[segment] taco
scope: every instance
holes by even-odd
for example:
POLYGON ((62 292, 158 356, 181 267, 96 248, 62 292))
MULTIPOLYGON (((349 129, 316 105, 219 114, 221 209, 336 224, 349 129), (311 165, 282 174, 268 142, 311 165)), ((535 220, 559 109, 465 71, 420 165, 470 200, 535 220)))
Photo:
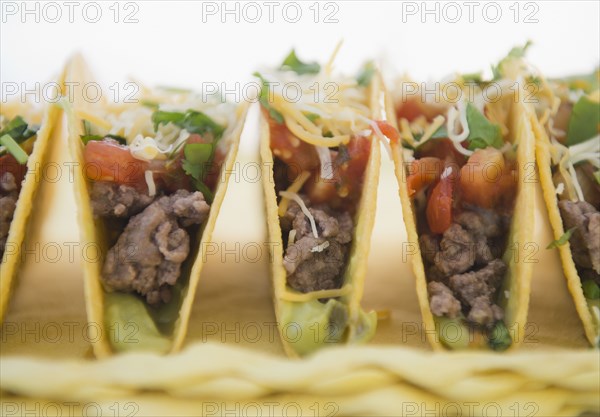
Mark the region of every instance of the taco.
MULTIPOLYGON (((93 339, 96 356, 130 350, 151 350, 161 352, 173 352, 180 348, 185 336, 195 292, 203 265, 201 251, 210 240, 237 152, 247 106, 237 106, 188 91, 165 88, 151 89, 141 87, 141 97, 132 103, 90 103, 75 95, 74 103, 65 103, 69 126, 69 141, 72 155, 81 168, 75 183, 83 248, 92 248, 84 264, 86 297, 89 323, 97 329, 98 337, 93 339)), ((92 80, 82 58, 76 57, 69 66, 69 81, 84 85, 92 80)))
POLYGON ((523 112, 522 97, 523 83, 513 81, 520 72, 522 49, 517 48, 495 68, 494 79, 485 82, 479 74, 457 75, 432 87, 404 80, 396 91, 394 107, 390 106, 388 113, 395 112, 398 121, 399 131, 391 144, 409 243, 408 252, 412 253, 417 293, 424 323, 423 329, 434 349, 490 348, 496 350, 504 350, 523 341, 528 306, 532 268, 531 257, 536 250, 533 244, 534 196, 534 143, 529 123, 523 112))
POLYGON ((368 64, 357 78, 332 74, 333 56, 326 66, 302 62, 292 50, 279 69, 254 74, 262 81, 261 96, 260 149, 270 245, 275 310, 283 345, 289 356, 305 355, 327 345, 366 341, 374 334, 376 326, 376 312, 365 313, 360 307, 374 217, 380 160, 379 140, 382 136, 377 121, 383 116, 379 104, 380 78, 372 64, 368 64))
POLYGON ((547 81, 540 75, 536 97, 529 108, 536 139, 536 154, 542 189, 555 239, 548 245, 549 249, 558 248, 569 290, 573 297, 577 311, 582 321, 586 337, 594 347, 600 347, 600 151, 600 108, 599 71, 595 71, 592 75, 547 81))
POLYGON ((43 109, 28 103, 15 103, 3 104, 0 113, 0 253, 1 260, 0 269, 0 323, 2 323, 8 307, 9 299, 21 259, 21 252, 29 217, 31 213, 35 195, 39 185, 44 162, 48 153, 49 143, 60 109, 52 104, 47 104, 43 109))

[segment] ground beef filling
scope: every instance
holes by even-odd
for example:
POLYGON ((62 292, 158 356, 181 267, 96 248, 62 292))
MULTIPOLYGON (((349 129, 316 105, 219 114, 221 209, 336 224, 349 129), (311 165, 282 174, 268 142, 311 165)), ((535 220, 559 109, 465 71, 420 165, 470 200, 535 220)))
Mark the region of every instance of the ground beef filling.
POLYGON ((9 232, 16 206, 19 194, 18 185, 15 178, 11 172, 5 172, 0 178, 0 258, 3 257, 9 232))
POLYGON ((94 214, 99 217, 105 217, 128 218, 140 212, 154 201, 154 197, 151 197, 133 187, 112 182, 100 182, 93 182, 91 193, 91 201, 94 214))
POLYGON ((463 313, 469 323, 490 328, 498 321, 503 319, 504 311, 495 303, 506 271, 506 264, 502 261, 501 238, 506 233, 506 227, 501 217, 491 211, 480 209, 474 209, 460 213, 452 224, 442 235, 423 234, 419 239, 420 247, 426 268, 431 309, 434 315, 455 318, 463 313))
POLYGON ((102 270, 102 279, 106 287, 116 291, 137 293, 146 298, 147 304, 154 305, 168 302, 171 298, 171 292, 181 273, 181 266, 188 256, 190 249, 190 237, 186 228, 201 224, 207 217, 210 207, 206 202, 202 193, 179 190, 172 195, 152 198, 138 192, 133 188, 122 185, 95 183, 92 190, 92 204, 95 215, 106 219, 130 217, 116 244, 108 250, 102 270))
POLYGON ((302 197, 315 220, 319 238, 314 237, 309 219, 302 211, 299 205, 295 202, 291 201, 288 209, 281 221, 281 225, 285 236, 289 236, 291 231, 295 230, 295 237, 293 243, 288 245, 286 249, 283 264, 287 274, 287 284, 294 289, 304 293, 321 290, 342 288, 343 282, 343 277, 353 233, 353 222, 349 213, 334 211, 325 206, 318 206, 310 207, 307 198, 302 197))
POLYGON ((590 279, 600 285, 600 212, 592 205, 584 201, 575 202, 567 200, 560 200, 558 204, 566 230, 573 229, 573 233, 569 241, 573 259, 580 273, 581 279, 590 279))

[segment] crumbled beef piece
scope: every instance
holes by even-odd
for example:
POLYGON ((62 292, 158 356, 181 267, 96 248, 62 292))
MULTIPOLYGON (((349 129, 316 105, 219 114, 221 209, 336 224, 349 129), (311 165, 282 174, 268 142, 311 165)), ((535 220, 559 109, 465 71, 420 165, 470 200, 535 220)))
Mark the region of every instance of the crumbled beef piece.
POLYGON ((454 222, 444 233, 440 245, 441 251, 435 259, 435 265, 447 276, 464 272, 473 266, 475 259, 474 253, 475 243, 473 236, 459 225, 454 222))
POLYGON ((503 319, 504 313, 502 309, 497 305, 491 303, 489 297, 482 296, 475 299, 467 317, 467 320, 472 323, 482 326, 491 327, 498 321, 503 319))
POLYGON ((0 195, 6 195, 13 192, 18 191, 18 185, 14 176, 11 172, 5 172, 0 178, 0 195))
POLYGON ((91 202, 95 217, 107 217, 128 218, 140 212, 154 201, 154 197, 147 196, 147 193, 141 192, 135 188, 127 185, 110 182, 99 181, 93 183, 91 193, 91 202))
POLYGON ((437 266, 433 265, 430 266, 426 268, 426 276, 428 281, 433 281, 442 282, 446 284, 448 282, 448 278, 443 272, 439 270, 437 266))
POLYGON ((474 208, 470 211, 464 211, 456 216, 455 221, 473 234, 490 238, 498 237, 502 232, 502 223, 499 215, 492 211, 479 208, 474 208))
POLYGON ((575 229, 570 239, 570 244, 574 262, 581 268, 588 269, 593 269, 596 273, 600 273, 600 213, 590 204, 584 201, 574 202, 567 200, 561 200, 558 204, 562 217, 566 229, 575 229))
POLYGON ((329 242, 329 246, 321 252, 312 252, 313 248, 318 245, 324 243, 327 239, 317 239, 307 236, 287 248, 284 260, 284 266, 288 275, 287 278, 288 285, 293 288, 303 293, 320 290, 340 288, 342 284, 341 275, 345 263, 348 247, 333 240, 329 242))
POLYGON ((183 228, 195 224, 200 224, 206 219, 210 208, 206 202, 202 193, 180 190, 172 195, 159 198, 130 220, 114 247, 109 250, 102 270, 102 277, 107 287, 118 291, 139 293, 144 296, 149 304, 154 305, 169 301, 171 296, 171 288, 179 278, 181 265, 188 256, 190 239, 187 231, 183 228))
POLYGON ((0 258, 3 257, 10 228, 19 194, 15 178, 10 172, 5 172, 0 179, 0 258))
POLYGON ((481 266, 486 265, 492 261, 495 258, 490 247, 488 246, 488 242, 486 237, 477 234, 474 238, 474 248, 475 264, 481 266))
POLYGON ((477 297, 484 296, 491 297, 497 290, 502 282, 503 277, 506 270, 506 265, 501 259, 495 259, 485 267, 477 271, 454 275, 449 279, 450 287, 458 294, 460 299, 465 303, 470 306, 477 297))
POLYGON ((501 308, 494 303, 498 289, 502 282, 506 267, 503 261, 496 258, 502 255, 493 253, 492 249, 497 239, 503 235, 508 228, 507 219, 492 211, 470 206, 469 209, 458 214, 451 225, 444 233, 440 241, 437 235, 423 235, 418 239, 427 270, 428 290, 430 294, 430 306, 434 314, 454 317, 464 310, 467 315, 467 321, 477 325, 491 327, 497 321, 502 319, 504 314, 501 308), (451 305, 454 316, 448 314, 451 305))
POLYGON ((433 314, 437 316, 446 316, 452 318, 457 317, 461 311, 461 304, 454 296, 451 290, 447 286, 440 282, 430 282, 428 285, 428 290, 430 298, 430 307, 433 314))
POLYGON ((464 306, 468 306, 472 309, 478 307, 473 314, 469 313, 468 319, 476 324, 485 325, 492 323, 496 313, 492 307, 497 292, 502 282, 506 269, 505 263, 499 259, 495 259, 485 267, 477 271, 452 276, 449 280, 450 287, 460 300, 464 306))
POLYGON ((285 232, 296 231, 295 242, 287 247, 283 263, 287 273, 287 282, 290 287, 304 293, 318 290, 340 288, 342 284, 342 275, 345 266, 353 231, 353 222, 351 217, 347 212, 341 213, 335 212, 323 206, 316 206, 308 209, 314 218, 319 238, 314 238, 310 222, 297 203, 292 201, 289 205, 288 209, 281 222, 282 227, 285 232), (318 246, 326 243, 329 245, 320 252, 314 249, 318 246))
POLYGON ((436 257, 440 251, 439 243, 439 239, 434 235, 424 234, 419 237, 419 243, 422 256, 425 261, 432 264, 435 263, 436 257))

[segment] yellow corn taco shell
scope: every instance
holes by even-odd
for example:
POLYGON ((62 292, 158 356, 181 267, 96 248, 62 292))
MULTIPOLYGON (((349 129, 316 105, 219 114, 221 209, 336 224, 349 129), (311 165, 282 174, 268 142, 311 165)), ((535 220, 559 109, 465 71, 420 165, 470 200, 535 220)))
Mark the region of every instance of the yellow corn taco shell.
MULTIPOLYGON (((558 200, 555 187, 552 178, 552 164, 551 151, 552 145, 545 130, 540 123, 533 108, 528 106, 527 113, 535 136, 537 165, 543 194, 554 236, 557 240, 566 233, 558 206, 558 200)), ((580 277, 573 259, 570 242, 558 246, 558 248, 568 288, 573 298, 575 306, 583 325, 586 336, 592 346, 600 347, 600 319, 598 307, 588 304, 583 292, 580 277)))
MULTIPOLYGON (((286 284, 286 272, 283 265, 284 251, 273 172, 273 156, 270 146, 270 135, 269 122, 261 112, 260 125, 260 151, 264 194, 267 215, 268 233, 271 251, 271 271, 273 283, 275 313, 282 342, 286 353, 292 357, 306 355, 328 345, 343 343, 359 343, 368 341, 375 333, 377 320, 375 311, 367 313, 362 310, 360 304, 364 289, 371 235, 374 224, 380 165, 380 144, 375 134, 371 136, 370 156, 366 167, 361 197, 354 220, 355 224, 352 243, 342 286, 339 290, 324 290, 303 294, 290 291, 286 284), (325 303, 321 303, 318 298, 340 297, 336 299, 331 298, 325 303)), ((385 119, 384 110, 380 100, 382 96, 381 79, 380 74, 373 77, 369 90, 369 104, 373 121, 385 119)))
MULTIPOLYGON (((94 262, 84 262, 84 280, 88 322, 97 331, 98 337, 92 338, 94 354, 99 357, 104 357, 116 352, 134 350, 149 350, 167 353, 179 350, 185 338, 195 294, 203 266, 203 251, 211 240, 214 228, 233 168, 248 105, 244 104, 237 106, 234 123, 228 127, 222 139, 229 142, 229 147, 222 166, 218 183, 208 217, 200 227, 197 236, 190 236, 190 253, 183 265, 179 280, 183 285, 173 297, 172 301, 162 306, 158 312, 151 312, 143 300, 131 294, 106 291, 101 282, 101 270, 105 254, 109 248, 103 219, 94 218, 90 198, 90 185, 84 174, 83 144, 79 137, 83 133, 82 117, 88 120, 93 119, 94 110, 107 105, 103 102, 91 103, 76 95, 74 101, 66 106, 69 130, 69 144, 72 157, 81 167, 75 178, 74 188, 78 207, 78 215, 82 244, 98 248, 99 259, 94 262)), ((88 68, 80 56, 75 56, 68 65, 67 81, 83 83, 93 82, 88 68)), ((102 123, 101 119, 93 123, 102 123)))
MULTIPOLYGON (((34 199, 41 180, 42 171, 49 149, 49 144, 60 113, 60 107, 52 103, 46 103, 44 107, 36 110, 31 104, 20 102, 2 104, 1 115, 10 119, 20 115, 29 123, 40 124, 40 129, 37 133, 32 151, 27 160, 27 171, 19 195, 7 238, 6 247, 0 266, 0 325, 3 321, 8 307, 11 292, 15 284, 18 269, 22 259, 21 253, 29 218, 32 212, 34 199)), ((62 73, 57 84, 63 89, 64 76, 62 73)))
MULTIPOLYGON (((534 216, 534 201, 535 170, 534 139, 530 123, 521 101, 516 101, 510 106, 508 118, 508 139, 512 145, 517 146, 518 184, 513 216, 505 252, 502 258, 508 266, 500 292, 498 303, 505 313, 504 322, 512 339, 511 349, 523 342, 529 303, 533 263, 528 258, 533 250, 534 216)), ((460 332, 467 332, 464 326, 457 329, 457 324, 434 318, 429 303, 426 274, 419 244, 419 236, 417 230, 415 208, 409 196, 407 184, 407 165, 404 161, 403 149, 400 143, 392 143, 392 152, 405 225, 407 230, 408 243, 412 253, 412 266, 416 282, 416 290, 423 321, 423 330, 434 350, 443 350, 450 347, 444 344, 440 333, 450 334, 450 338, 461 339, 460 332)), ((468 342, 466 348, 481 348, 484 341, 470 330, 468 338, 461 338, 463 342, 468 342)), ((387 113, 395 116, 395 106, 390 95, 386 94, 387 113)), ((390 117, 390 123, 398 127, 395 117, 390 117)), ((525 97, 522 92, 516 97, 525 97)))

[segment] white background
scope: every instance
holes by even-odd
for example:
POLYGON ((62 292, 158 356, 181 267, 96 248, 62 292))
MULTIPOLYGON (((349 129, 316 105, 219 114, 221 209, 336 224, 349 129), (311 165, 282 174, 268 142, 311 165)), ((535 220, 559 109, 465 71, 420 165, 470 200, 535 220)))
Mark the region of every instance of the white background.
MULTIPOLYGON (((1 0, 1 64, 2 100, 18 98, 20 93, 51 80, 61 69, 72 53, 81 52, 90 64, 98 81, 115 89, 106 96, 123 95, 134 92, 123 83, 130 77, 145 84, 185 87, 200 89, 208 84, 229 91, 228 100, 239 101, 253 94, 243 88, 257 69, 280 64, 293 46, 303 60, 325 63, 341 39, 344 44, 336 60, 336 70, 354 75, 366 60, 376 59, 388 81, 406 73, 416 80, 435 80, 455 72, 490 71, 490 65, 499 61, 514 45, 523 45, 528 39, 534 42, 528 53, 529 60, 549 77, 588 72, 600 65, 600 1, 458 1, 454 2, 390 1, 258 1, 254 2, 150 1, 76 1, 26 2, 1 0), (6 91, 17 83, 17 95, 8 96, 6 91)), ((247 150, 255 145, 254 139, 247 139, 241 146, 247 150)))
POLYGON ((512 46, 523 44, 528 38, 535 42, 529 53, 530 60, 547 74, 553 76, 590 71, 599 64, 600 8, 598 1, 516 1, 486 2, 430 2, 352 1, 322 2, 318 5, 319 17, 315 16, 314 1, 296 2, 303 14, 297 23, 288 23, 295 17, 294 8, 289 5, 285 16, 283 10, 285 2, 273 2, 273 23, 269 22, 269 2, 227 2, 226 8, 239 12, 223 16, 224 2, 176 1, 147 1, 121 2, 116 8, 114 0, 97 2, 102 13, 97 23, 88 23, 95 18, 95 7, 90 6, 84 11, 85 1, 73 2, 73 23, 69 23, 69 2, 27 2, 2 0, 0 76, 3 82, 45 81, 61 68, 67 58, 75 51, 82 51, 101 80, 121 80, 129 74, 150 84, 197 86, 204 81, 229 83, 248 80, 256 67, 279 64, 291 47, 296 47, 300 56, 308 60, 326 60, 340 39, 346 41, 337 61, 337 68, 353 72, 363 61, 374 58, 384 63, 388 76, 408 71, 415 79, 439 78, 454 71, 468 72, 489 68, 490 63, 497 62, 512 46), (131 12, 138 23, 125 23, 126 17, 131 12), (338 23, 325 23, 326 17, 331 12, 338 23), (498 22, 492 23, 498 7, 503 12, 498 22), (263 17, 256 23, 250 23, 259 9, 263 17), (473 23, 469 21, 469 3, 473 3, 473 23), (462 15, 455 24, 451 22, 458 10, 462 15), (424 8, 431 9, 439 12, 423 15, 424 8), (219 9, 216 14, 208 14, 211 8, 219 9), (35 12, 23 14, 25 8, 35 12))

